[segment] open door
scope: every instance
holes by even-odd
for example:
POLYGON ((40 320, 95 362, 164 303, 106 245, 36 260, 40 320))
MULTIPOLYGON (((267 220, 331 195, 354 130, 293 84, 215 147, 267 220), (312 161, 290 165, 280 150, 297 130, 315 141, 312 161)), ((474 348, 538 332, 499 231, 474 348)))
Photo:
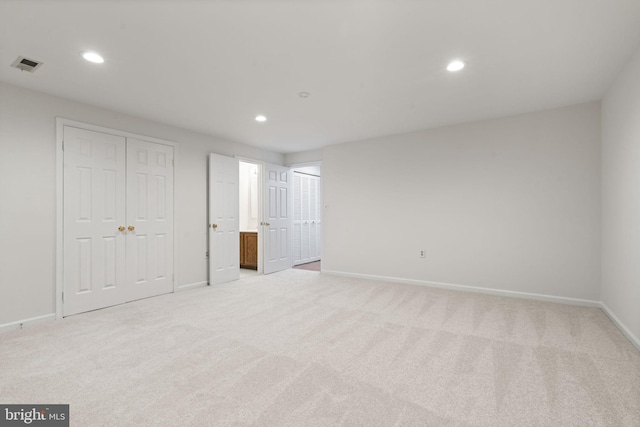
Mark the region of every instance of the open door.
POLYGON ((264 200, 263 206, 264 212, 262 225, 264 232, 263 259, 264 273, 267 274, 293 267, 292 204, 291 173, 288 167, 269 164, 265 164, 264 190, 263 194, 264 200))
POLYGON ((239 163, 237 159, 215 154, 209 154, 209 285, 219 284, 239 279, 239 163))

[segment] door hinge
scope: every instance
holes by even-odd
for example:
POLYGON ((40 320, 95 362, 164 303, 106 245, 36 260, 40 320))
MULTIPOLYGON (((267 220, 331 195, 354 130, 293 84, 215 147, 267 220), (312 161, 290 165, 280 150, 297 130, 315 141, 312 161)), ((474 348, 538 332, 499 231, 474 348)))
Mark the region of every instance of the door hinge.
POLYGON ((64 151, 64 147, 65 143, 64 145, 64 139, 62 142, 62 151, 64 151))
POLYGON ((64 292, 62 292, 62 302, 64 302, 64 292))

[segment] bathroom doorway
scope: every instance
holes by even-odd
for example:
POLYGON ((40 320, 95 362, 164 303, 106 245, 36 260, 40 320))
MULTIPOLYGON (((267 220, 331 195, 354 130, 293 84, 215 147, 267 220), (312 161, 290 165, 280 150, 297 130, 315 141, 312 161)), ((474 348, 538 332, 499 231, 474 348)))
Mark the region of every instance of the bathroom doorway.
POLYGON ((261 192, 262 186, 262 164, 252 162, 248 160, 240 160, 239 165, 239 226, 240 248, 240 276, 241 278, 262 273, 261 245, 262 241, 260 220, 262 209, 262 196, 261 192))

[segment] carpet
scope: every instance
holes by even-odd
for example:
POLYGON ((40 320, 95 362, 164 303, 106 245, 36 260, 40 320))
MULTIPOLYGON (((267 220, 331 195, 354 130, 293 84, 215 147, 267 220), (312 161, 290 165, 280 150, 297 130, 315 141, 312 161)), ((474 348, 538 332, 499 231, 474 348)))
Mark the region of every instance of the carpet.
POLYGON ((0 334, 0 403, 69 403, 72 426, 580 426, 640 426, 640 354, 600 309, 331 276, 291 268, 282 272, 143 300, 0 334))

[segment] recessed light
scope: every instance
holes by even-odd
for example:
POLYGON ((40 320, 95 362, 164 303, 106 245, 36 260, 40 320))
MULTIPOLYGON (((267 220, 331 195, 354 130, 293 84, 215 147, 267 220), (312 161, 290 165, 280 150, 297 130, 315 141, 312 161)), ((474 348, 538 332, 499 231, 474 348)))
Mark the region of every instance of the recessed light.
POLYGON ((447 69, 448 71, 453 72, 459 71, 463 69, 465 67, 465 63, 459 60, 454 60, 448 64, 447 69))
POLYGON ((104 61, 103 57, 98 54, 94 52, 84 52, 82 55, 85 60, 95 63, 103 63, 104 61))
POLYGON ((304 92, 299 92, 298 95, 300 98, 306 98, 310 97, 310 93, 308 92, 306 92, 302 91, 304 92))
POLYGON ((255 120, 259 122, 264 122, 268 119, 263 115, 259 115, 255 117, 255 120))

